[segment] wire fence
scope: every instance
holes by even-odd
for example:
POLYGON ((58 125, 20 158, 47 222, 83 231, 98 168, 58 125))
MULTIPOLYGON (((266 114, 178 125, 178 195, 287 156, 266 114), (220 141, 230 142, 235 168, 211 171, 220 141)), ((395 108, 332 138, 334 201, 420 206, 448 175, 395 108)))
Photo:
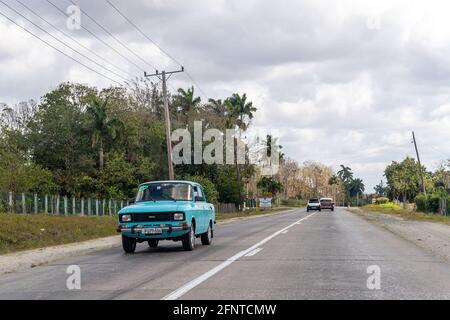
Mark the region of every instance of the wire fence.
POLYGON ((119 210, 128 205, 128 200, 107 199, 103 199, 88 197, 70 197, 58 195, 42 195, 29 193, 0 192, 0 212, 16 214, 41 214, 64 215, 109 216, 116 215, 119 210))

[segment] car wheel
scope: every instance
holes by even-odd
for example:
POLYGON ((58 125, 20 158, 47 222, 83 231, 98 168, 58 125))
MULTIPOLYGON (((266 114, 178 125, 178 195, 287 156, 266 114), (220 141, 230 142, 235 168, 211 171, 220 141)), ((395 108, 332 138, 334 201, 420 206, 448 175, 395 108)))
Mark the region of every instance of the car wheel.
POLYGON ((195 232, 194 225, 191 225, 191 228, 190 228, 188 233, 184 236, 182 241, 183 249, 186 251, 191 251, 194 249, 195 245, 195 241, 196 237, 195 236, 195 232))
POLYGON ((134 253, 136 249, 136 239, 124 236, 123 234, 122 237, 122 242, 123 250, 127 253, 134 253))
POLYGON ((331 211, 334 212, 334 208, 332 208, 331 211))
POLYGON ((210 245, 212 242, 213 233, 213 229, 212 229, 211 225, 210 225, 206 233, 205 233, 201 235, 201 239, 202 245, 210 245))
POLYGON ((149 247, 154 248, 156 248, 158 246, 159 242, 160 241, 156 239, 152 239, 148 241, 148 243, 149 247))

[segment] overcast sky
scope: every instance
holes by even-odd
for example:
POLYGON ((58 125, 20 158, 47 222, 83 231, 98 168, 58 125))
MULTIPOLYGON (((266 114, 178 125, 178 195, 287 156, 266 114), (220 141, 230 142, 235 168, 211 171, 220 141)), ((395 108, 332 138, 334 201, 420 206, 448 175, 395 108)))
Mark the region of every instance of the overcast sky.
MULTIPOLYGON (((146 0, 121 1, 110 0, 163 48, 183 64, 208 97, 224 98, 235 92, 246 93, 258 109, 253 129, 270 128, 279 136, 286 155, 300 162, 313 160, 337 167, 341 164, 349 165, 365 182, 369 193, 382 178, 383 168, 393 160, 401 160, 407 155, 415 156, 410 131, 415 130, 424 164, 433 171, 440 161, 450 157, 450 34, 450 1, 394 1, 337 1, 302 1, 146 0)), ((32 98, 36 100, 63 81, 73 81, 103 87, 113 83, 88 70, 52 49, 0 16, 0 102, 13 104, 32 98)), ((45 0, 20 0, 34 11, 125 71, 136 76, 142 75, 142 69, 152 72, 150 64, 170 71, 178 66, 137 32, 103 0, 76 0, 83 9, 145 60, 148 65, 127 51, 83 15, 81 23, 140 67, 139 69, 83 30, 68 30, 66 18, 45 0)), ((0 11, 54 45, 95 69, 101 69, 72 52, 0 3, 0 11)), ((76 46, 13 0, 1 0, 56 36, 76 46)), ((170 80, 173 87, 188 86, 192 82, 181 73, 170 80)), ((65 11, 71 3, 67 0, 50 0, 65 11)), ((93 55, 82 48, 77 49, 94 59, 93 55)), ((120 80, 115 74, 109 74, 110 78, 120 80)))

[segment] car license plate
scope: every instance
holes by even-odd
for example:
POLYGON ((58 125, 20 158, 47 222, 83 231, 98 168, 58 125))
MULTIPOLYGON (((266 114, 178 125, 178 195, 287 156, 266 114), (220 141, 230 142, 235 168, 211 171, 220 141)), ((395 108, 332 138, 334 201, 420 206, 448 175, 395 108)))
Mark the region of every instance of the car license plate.
POLYGON ((147 235, 158 235, 163 233, 161 228, 144 228, 146 229, 142 229, 142 234, 147 235))

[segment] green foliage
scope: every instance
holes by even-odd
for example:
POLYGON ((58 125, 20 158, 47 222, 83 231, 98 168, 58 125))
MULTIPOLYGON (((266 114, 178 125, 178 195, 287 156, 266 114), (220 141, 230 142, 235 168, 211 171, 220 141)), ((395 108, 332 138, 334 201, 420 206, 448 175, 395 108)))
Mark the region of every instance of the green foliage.
MULTIPOLYGON (((429 213, 436 213, 439 211, 439 207, 440 199, 445 197, 443 195, 439 194, 432 194, 426 195, 422 193, 421 193, 416 196, 414 200, 417 207, 417 210, 422 212, 429 213)), ((449 199, 450 201, 450 196, 449 199)))
MULTIPOLYGON (((0 112, 0 189, 17 192, 60 193, 68 196, 114 198, 122 199, 134 196, 138 183, 167 179, 167 150, 161 93, 156 85, 144 80, 134 81, 128 88, 113 87, 103 90, 79 84, 63 83, 43 96, 38 104, 30 102, 21 104, 21 112, 14 112, 15 108, 5 106, 0 112)), ((245 94, 234 94, 226 100, 210 100, 206 105, 195 95, 194 88, 178 90, 170 99, 172 128, 187 128, 192 131, 194 121, 203 121, 205 127, 222 129, 239 127, 246 130, 250 124, 256 110, 245 94)), ((201 182, 205 188, 209 201, 240 203, 239 191, 254 173, 253 165, 202 165, 184 165, 175 167, 177 179, 188 175, 201 182)))
POLYGON ((218 200, 219 194, 214 185, 208 178, 201 176, 187 176, 186 175, 185 180, 191 181, 201 184, 204 189, 207 200, 210 203, 217 204, 218 200))
POLYGON ((257 186, 263 193, 268 194, 275 196, 275 195, 283 190, 283 184, 278 181, 272 177, 262 177, 260 181, 258 181, 257 186))
POLYGON ((0 190, 19 192, 29 192, 47 194, 57 193, 60 190, 54 181, 54 177, 51 171, 39 165, 33 163, 28 164, 16 153, 9 152, 6 149, 0 150, 0 190))
POLYGON ((233 167, 229 166, 224 166, 219 172, 219 173, 216 185, 219 193, 219 202, 224 203, 233 203, 238 204, 240 201, 235 174, 233 167))
POLYGON ((385 197, 380 197, 376 199, 376 203, 380 205, 381 204, 385 204, 389 203, 389 198, 385 197))
MULTIPOLYGON (((420 180, 418 163, 413 159, 408 157, 399 163, 394 161, 385 169, 385 175, 387 179, 387 183, 391 191, 396 198, 401 196, 404 201, 413 199, 417 194, 419 190, 419 182, 420 180)), ((421 169, 425 172, 427 170, 424 168, 421 169)))

